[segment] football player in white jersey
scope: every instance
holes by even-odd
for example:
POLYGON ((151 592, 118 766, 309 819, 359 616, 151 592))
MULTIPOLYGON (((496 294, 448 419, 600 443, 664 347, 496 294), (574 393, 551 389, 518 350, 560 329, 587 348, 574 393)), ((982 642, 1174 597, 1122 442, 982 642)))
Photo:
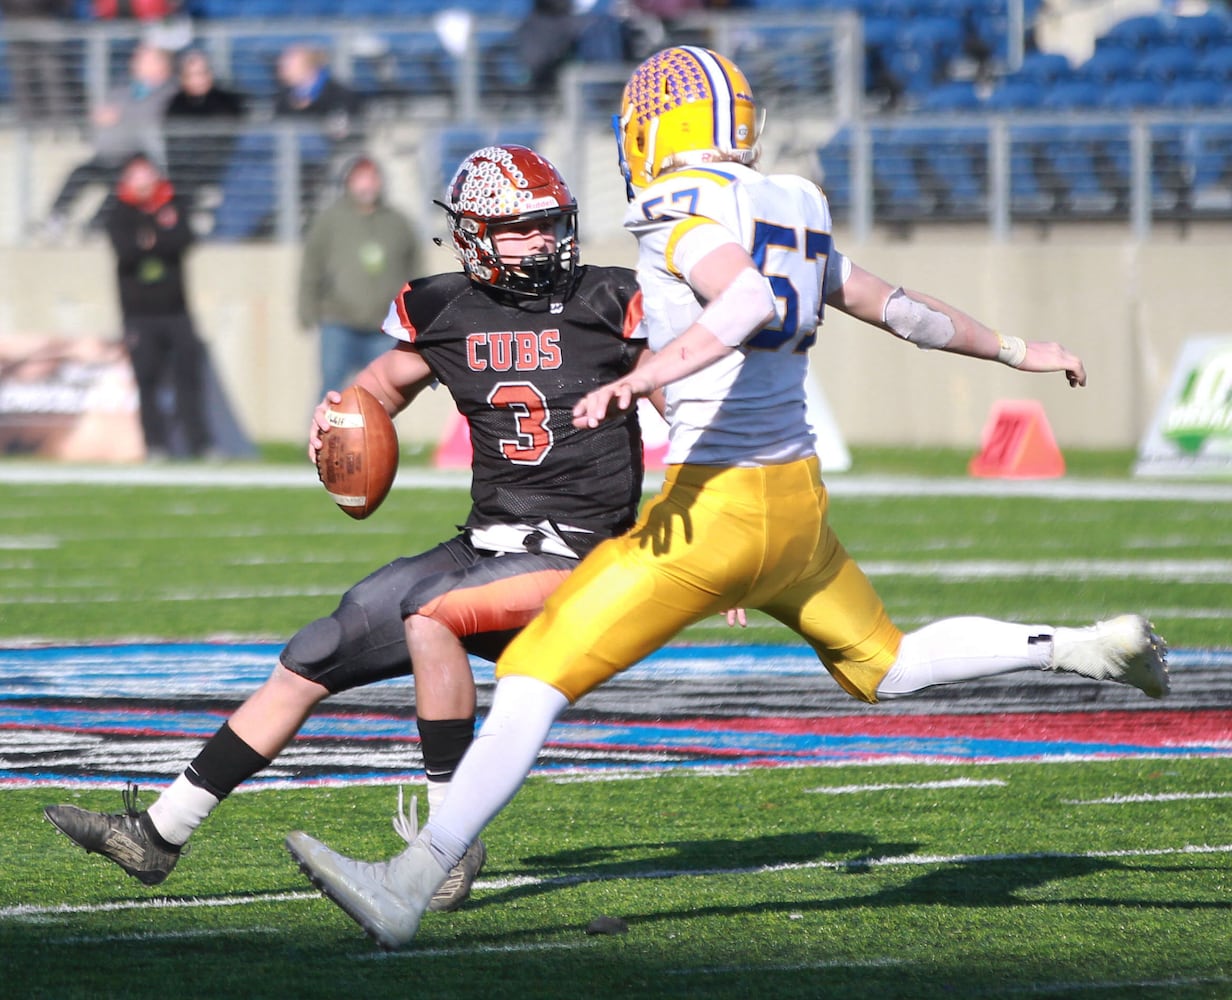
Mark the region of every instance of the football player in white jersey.
POLYGON ((937 685, 1026 670, 1058 670, 1129 684, 1158 699, 1167 693, 1166 646, 1143 617, 1129 614, 1082 628, 1001 622, 975 616, 942 620, 905 635, 893 624, 874 589, 831 530, 826 515, 828 501, 805 409, 806 357, 827 304, 922 347, 983 358, 1031 372, 1063 372, 1073 386, 1087 381, 1082 360, 1059 344, 1003 336, 943 301, 896 287, 855 265, 833 247, 829 207, 819 188, 799 177, 757 173, 758 116, 746 78, 731 62, 709 50, 675 46, 641 64, 625 88, 617 130, 631 203, 624 225, 639 239, 638 281, 644 296, 643 328, 656 355, 630 373, 587 394, 573 411, 577 426, 594 427, 656 389, 664 389, 671 433, 664 486, 630 531, 597 546, 500 657, 492 710, 453 778, 450 796, 409 849, 385 863, 356 862, 298 831, 286 843, 310 878, 384 948, 396 948, 412 940, 431 894, 487 823, 518 790, 561 711, 588 691, 647 656, 692 622, 733 609, 760 608, 805 638, 837 682, 854 697, 870 703, 937 685))

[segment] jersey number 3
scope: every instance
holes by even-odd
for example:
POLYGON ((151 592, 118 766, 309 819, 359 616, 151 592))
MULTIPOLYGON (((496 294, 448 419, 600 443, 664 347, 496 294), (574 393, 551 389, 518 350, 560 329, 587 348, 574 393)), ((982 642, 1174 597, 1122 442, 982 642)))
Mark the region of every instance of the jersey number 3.
POLYGON ((509 462, 520 465, 539 465, 553 446, 554 437, 548 426, 549 413, 545 396, 537 387, 528 382, 504 382, 494 388, 488 397, 488 402, 493 408, 508 410, 515 416, 514 437, 500 439, 499 445, 501 453, 509 462))

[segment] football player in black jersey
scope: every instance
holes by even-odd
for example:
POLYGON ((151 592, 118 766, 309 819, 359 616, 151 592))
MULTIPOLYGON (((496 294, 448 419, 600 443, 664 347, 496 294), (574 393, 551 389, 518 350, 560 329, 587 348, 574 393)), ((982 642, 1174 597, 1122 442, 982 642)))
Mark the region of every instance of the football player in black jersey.
MULTIPOLYGON (((147 810, 137 811, 135 789, 125 790, 125 812, 105 815, 65 805, 46 807, 46 818, 87 851, 101 853, 146 885, 158 885, 171 873, 188 838, 228 793, 268 765, 293 737, 318 703, 329 695, 399 675, 414 674, 417 721, 427 776, 429 809, 443 801, 449 779, 473 737, 476 699, 468 652, 494 661, 511 637, 537 614, 546 598, 596 543, 633 525, 641 490, 642 454, 636 411, 586 431, 573 427, 572 407, 590 391, 625 374, 647 355, 639 332, 640 300, 632 270, 579 264, 575 198, 551 162, 524 146, 491 146, 472 153, 459 166, 442 203, 463 271, 412 279, 394 300, 384 326, 392 346, 355 379, 396 415, 435 380, 447 387, 470 426, 473 454, 471 511, 460 534, 421 554, 396 558, 347 590, 334 612, 301 628, 287 643, 270 678, 235 711, 183 772, 147 810)), ((486 855, 478 839, 435 896, 432 909, 453 910, 465 900, 486 855)), ((340 395, 332 390, 315 410, 308 451, 313 461, 328 429, 323 413, 340 395)), ((394 825, 412 840, 416 821, 400 809, 394 825)))

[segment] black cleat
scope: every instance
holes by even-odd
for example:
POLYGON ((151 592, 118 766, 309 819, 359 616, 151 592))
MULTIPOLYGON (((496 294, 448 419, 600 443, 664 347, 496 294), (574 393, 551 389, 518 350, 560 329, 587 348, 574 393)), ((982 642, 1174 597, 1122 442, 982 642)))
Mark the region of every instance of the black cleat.
POLYGON ((181 847, 169 844, 158 834, 146 811, 137 812, 137 786, 129 784, 123 794, 125 813, 107 814, 89 811, 70 805, 52 805, 44 808, 44 815, 56 828, 89 853, 101 854, 118 865, 128 874, 149 887, 164 881, 174 868, 180 856, 181 847))

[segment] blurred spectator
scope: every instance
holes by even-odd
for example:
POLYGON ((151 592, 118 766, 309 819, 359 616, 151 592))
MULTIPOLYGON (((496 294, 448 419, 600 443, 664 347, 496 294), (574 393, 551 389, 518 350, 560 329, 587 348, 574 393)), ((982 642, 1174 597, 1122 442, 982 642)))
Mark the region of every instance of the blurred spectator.
POLYGON ((115 252, 119 298, 125 338, 138 386, 140 417, 148 458, 156 460, 181 451, 199 458, 212 449, 204 403, 205 352, 189 312, 184 287, 184 258, 194 238, 183 206, 170 181, 146 155, 136 155, 125 164, 120 173, 115 202, 106 219, 107 233, 115 252), (171 388, 169 413, 164 410, 164 392, 171 388))
MULTIPOLYGON (((162 160, 163 146, 162 128, 167 107, 177 87, 172 77, 170 54, 163 50, 142 43, 135 49, 129 63, 130 78, 124 85, 111 93, 93 112, 93 156, 71 171, 54 201, 46 225, 49 237, 63 234, 75 201, 89 185, 98 184, 113 188, 123 165, 135 155, 141 154, 157 162, 162 160)), ((105 208, 96 213, 89 228, 96 228, 101 222, 105 208)))
POLYGON ((275 116, 284 121, 310 122, 323 126, 323 134, 330 144, 323 156, 319 144, 302 137, 300 144, 300 173, 301 193, 305 204, 314 205, 329 173, 331 157, 345 152, 357 135, 361 103, 358 95, 333 77, 324 52, 310 45, 296 44, 288 47, 280 54, 277 70, 281 86, 275 101, 275 116))
POLYGON ((0 0, 0 9, 8 35, 6 45, 8 67, 18 119, 25 125, 63 125, 70 119, 72 106, 69 66, 64 43, 58 36, 59 21, 73 18, 75 10, 74 0, 0 0))
POLYGON ((377 356, 394 345, 380 329, 391 304, 402 285, 416 276, 420 268, 419 235, 407 217, 384 202, 384 185, 380 168, 371 158, 362 155, 354 159, 343 172, 343 192, 313 223, 306 237, 299 282, 298 313, 304 328, 320 327, 321 399, 327 390, 345 388, 353 376, 377 356))
POLYGON ((554 92, 560 71, 568 63, 576 59, 592 62, 621 62, 625 57, 624 29, 619 18, 603 12, 578 12, 572 0, 533 0, 532 8, 516 27, 514 33, 515 48, 527 71, 529 88, 534 96, 545 97, 554 92))
POLYGON ((326 127, 332 138, 343 139, 351 133, 360 110, 359 96, 332 77, 324 52, 309 45, 298 44, 287 47, 280 55, 277 70, 280 87, 275 104, 275 115, 282 117, 302 117, 325 120, 326 127))
POLYGON ((218 184, 235 142, 236 127, 245 113, 245 102, 242 95, 218 85, 206 53, 199 49, 188 49, 179 56, 179 89, 168 105, 166 147, 169 176, 186 202, 196 204, 201 188, 218 184))

